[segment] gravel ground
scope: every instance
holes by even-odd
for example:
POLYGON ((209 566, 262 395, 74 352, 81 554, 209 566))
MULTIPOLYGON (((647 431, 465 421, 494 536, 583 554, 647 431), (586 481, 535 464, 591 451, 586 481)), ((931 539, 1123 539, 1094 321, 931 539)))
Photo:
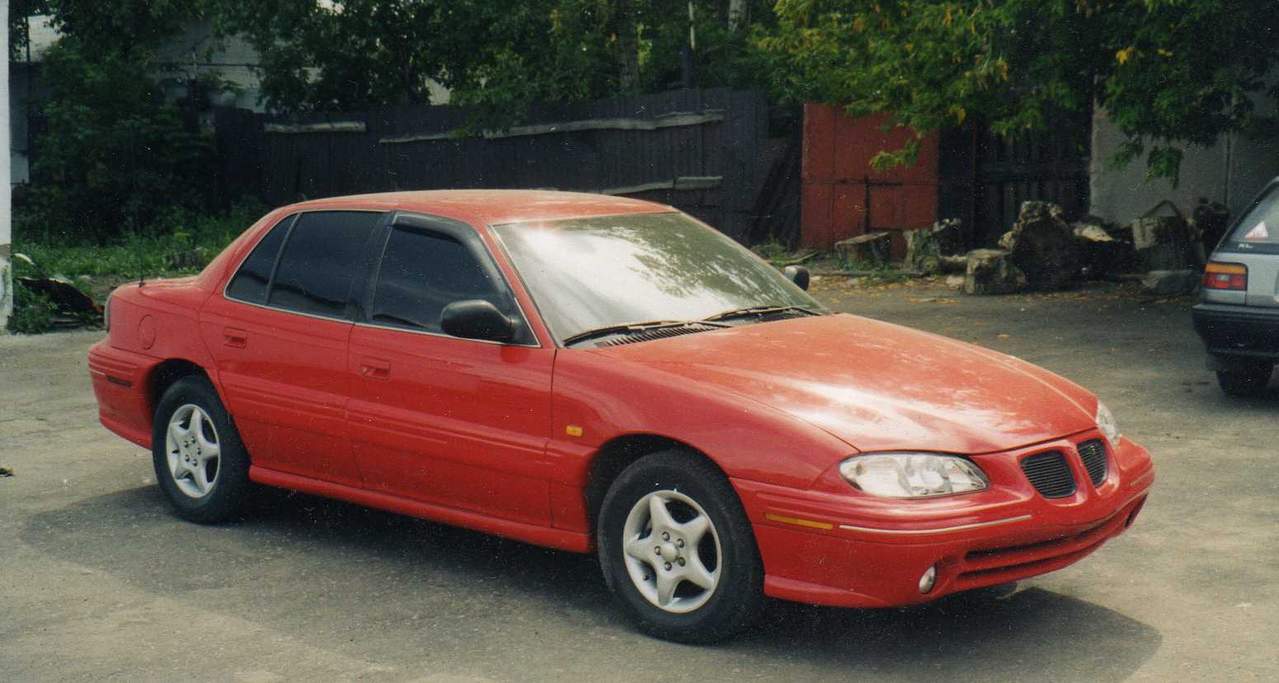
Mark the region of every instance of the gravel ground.
POLYGON ((611 605, 594 560, 305 496, 278 494, 262 499, 246 522, 218 527, 197 527, 172 517, 153 482, 148 455, 98 425, 84 355, 100 331, 0 338, 0 463, 15 473, 0 479, 0 680, 240 680, 345 679, 446 681, 584 679, 615 680, 836 679, 1279 680, 1279 430, 1279 396, 1247 402, 1222 397, 1206 370, 1185 301, 1146 302, 1129 291, 1104 286, 1060 295, 968 298, 931 283, 865 288, 824 277, 815 287, 824 300, 839 309, 945 334, 1023 357, 1093 388, 1113 408, 1124 431, 1152 449, 1159 469, 1157 486, 1135 528, 1080 564, 1004 591, 951 598, 907 610, 855 611, 773 604, 759 627, 729 645, 697 648, 659 642, 633 632, 611 605))

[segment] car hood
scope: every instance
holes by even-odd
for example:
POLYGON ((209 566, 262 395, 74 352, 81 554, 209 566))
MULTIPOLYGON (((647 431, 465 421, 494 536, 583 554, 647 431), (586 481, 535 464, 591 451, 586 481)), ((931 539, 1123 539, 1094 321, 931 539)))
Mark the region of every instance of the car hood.
POLYGON ((639 364, 681 380, 708 385, 777 409, 825 430, 859 450, 920 450, 974 454, 1008 450, 1093 428, 1096 400, 1089 392, 1052 373, 1009 356, 936 335, 852 315, 841 314, 761 323, 640 343, 599 348, 592 351, 623 361, 639 364))

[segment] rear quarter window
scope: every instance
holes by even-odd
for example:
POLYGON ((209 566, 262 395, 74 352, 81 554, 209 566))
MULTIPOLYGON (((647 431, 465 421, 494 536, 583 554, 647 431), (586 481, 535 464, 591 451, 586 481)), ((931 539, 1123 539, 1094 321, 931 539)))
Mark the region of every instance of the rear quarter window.
POLYGON ((252 303, 262 304, 266 302, 270 275, 289 228, 298 216, 294 215, 281 220, 262 238, 242 264, 227 288, 227 295, 235 299, 252 303))
POLYGON ((1229 239, 1234 242, 1245 244, 1268 245, 1279 245, 1279 185, 1265 193, 1257 202, 1242 218, 1229 239))

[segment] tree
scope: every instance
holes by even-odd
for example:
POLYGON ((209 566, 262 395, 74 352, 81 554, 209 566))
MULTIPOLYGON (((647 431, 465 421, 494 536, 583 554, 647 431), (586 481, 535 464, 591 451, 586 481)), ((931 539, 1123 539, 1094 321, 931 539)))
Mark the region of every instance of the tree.
MULTIPOLYGON (((490 123, 513 123, 529 103, 573 101, 665 89, 678 80, 680 50, 689 36, 688 0, 333 0, 264 0, 252 3, 224 2, 218 13, 223 32, 247 34, 262 56, 263 91, 269 107, 281 111, 360 109, 385 104, 430 102, 433 82, 450 90, 452 102, 476 107, 490 123)), ((742 27, 750 16, 772 17, 764 0, 698 0, 697 26, 700 85, 736 85, 766 82, 751 60, 757 50, 742 27)))
MULTIPOLYGON (((1148 174, 1176 180, 1185 144, 1211 145, 1223 132, 1251 130, 1274 121, 1276 88, 1273 70, 1279 55, 1272 43, 1279 30, 1279 15, 1268 0, 778 0, 778 27, 758 41, 773 61, 774 85, 786 97, 840 104, 854 115, 888 112, 895 123, 922 133, 976 119, 1007 138, 1052 126, 1062 112, 1084 113, 1099 105, 1128 138, 1115 162, 1122 163, 1147 154, 1148 174)), ((881 153, 878 163, 904 162, 914 156, 915 144, 881 153)))
POLYGON ((206 208, 212 200, 212 143, 165 95, 155 78, 154 48, 206 8, 206 2, 181 0, 49 0, 39 3, 27 2, 27 9, 50 12, 61 37, 44 55, 41 74, 49 92, 37 105, 43 118, 43 131, 35 138, 31 186, 26 190, 22 208, 23 222, 36 230, 79 238, 104 239, 125 231, 145 229, 159 215, 171 207, 206 208))

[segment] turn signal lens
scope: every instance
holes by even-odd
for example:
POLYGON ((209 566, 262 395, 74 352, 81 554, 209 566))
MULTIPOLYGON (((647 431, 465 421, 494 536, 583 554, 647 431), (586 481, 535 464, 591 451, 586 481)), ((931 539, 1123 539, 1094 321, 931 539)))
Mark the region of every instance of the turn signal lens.
POLYGON ((1247 268, 1244 264, 1211 262, 1206 265, 1203 281, 1204 289, 1238 291, 1247 291, 1247 268))
POLYGON ((987 478, 974 463, 957 456, 923 453, 883 453, 853 456, 840 465, 840 474, 853 486, 869 494, 882 497, 915 498, 979 491, 987 487, 987 478))
POLYGON ((937 567, 933 564, 921 575, 918 586, 920 594, 926 594, 930 592, 935 585, 937 573, 937 567))

